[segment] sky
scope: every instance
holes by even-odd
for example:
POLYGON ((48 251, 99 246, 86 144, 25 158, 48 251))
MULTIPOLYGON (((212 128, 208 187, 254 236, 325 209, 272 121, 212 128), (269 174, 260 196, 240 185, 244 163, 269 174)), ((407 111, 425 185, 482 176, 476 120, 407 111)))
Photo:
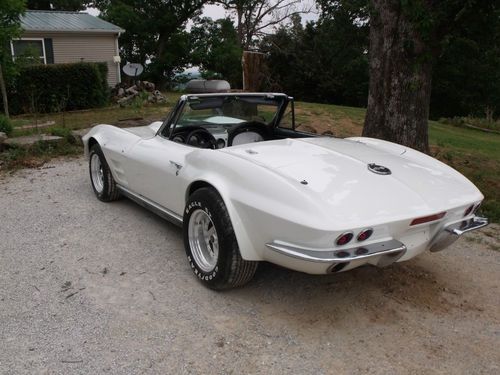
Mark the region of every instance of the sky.
MULTIPOLYGON (((205 5, 203 9, 203 16, 211 18, 215 20, 217 19, 224 18, 230 14, 226 12, 222 6, 214 4, 210 5, 205 5)), ((314 7, 314 0, 305 0, 301 1, 301 5, 312 9, 312 12, 307 14, 302 15, 303 22, 312 21, 317 20, 318 16, 316 9, 314 7)), ((95 16, 99 15, 100 12, 94 8, 87 8, 87 12, 95 16)))

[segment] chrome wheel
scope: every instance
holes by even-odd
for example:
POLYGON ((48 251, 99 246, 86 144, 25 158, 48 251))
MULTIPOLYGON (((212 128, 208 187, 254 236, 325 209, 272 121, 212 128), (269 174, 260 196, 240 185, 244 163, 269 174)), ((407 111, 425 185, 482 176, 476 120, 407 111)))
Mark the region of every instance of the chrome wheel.
POLYGON ((217 263, 219 252, 219 246, 217 232, 213 222, 209 215, 203 209, 197 209, 190 215, 188 226, 188 236, 191 253, 198 267, 205 272, 209 272, 213 271, 217 263))
POLYGON ((92 181, 95 189, 98 193, 102 192, 104 188, 104 176, 103 167, 100 158, 98 154, 94 153, 91 157, 90 164, 90 168, 92 181))

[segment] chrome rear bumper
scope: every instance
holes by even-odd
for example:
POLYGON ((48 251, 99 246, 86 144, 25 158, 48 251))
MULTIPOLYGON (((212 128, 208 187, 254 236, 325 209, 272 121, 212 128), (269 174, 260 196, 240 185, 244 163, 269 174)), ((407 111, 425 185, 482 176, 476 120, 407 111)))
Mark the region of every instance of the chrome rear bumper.
POLYGON ((331 268, 332 272, 339 271, 347 265, 352 262, 372 263, 380 267, 386 266, 398 260, 407 250, 406 246, 397 240, 391 240, 387 241, 363 246, 363 245, 344 249, 328 250, 324 250, 305 248, 290 244, 278 241, 274 241, 265 245, 277 253, 308 262, 323 263, 332 264, 331 268))
POLYGON ((436 252, 444 249, 449 246, 459 238, 463 234, 487 226, 489 222, 487 218, 475 216, 471 218, 466 220, 462 220, 448 224, 435 236, 431 243, 430 250, 432 252, 436 252))

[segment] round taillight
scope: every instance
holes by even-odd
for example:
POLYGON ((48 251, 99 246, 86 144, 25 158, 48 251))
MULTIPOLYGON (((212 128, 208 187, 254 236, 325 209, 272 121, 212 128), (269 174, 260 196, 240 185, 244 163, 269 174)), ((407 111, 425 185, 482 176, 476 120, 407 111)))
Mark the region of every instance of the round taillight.
POLYGON ((345 245, 346 244, 351 241, 353 237, 353 233, 352 232, 348 232, 340 235, 336 240, 336 244, 339 246, 345 245))
POLYGON ((468 216, 472 211, 474 207, 474 205, 470 205, 465 211, 464 213, 464 217, 468 216))
POLYGON ((373 233, 373 229, 369 228, 370 229, 366 229, 360 232, 357 237, 357 240, 361 242, 362 241, 364 241, 371 237, 371 236, 373 233))

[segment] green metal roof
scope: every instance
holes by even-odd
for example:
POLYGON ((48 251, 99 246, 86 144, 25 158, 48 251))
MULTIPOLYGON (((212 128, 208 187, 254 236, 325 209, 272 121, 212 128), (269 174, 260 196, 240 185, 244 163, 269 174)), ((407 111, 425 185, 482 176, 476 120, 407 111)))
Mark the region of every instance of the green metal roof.
POLYGON ((120 33, 126 31, 119 27, 101 19, 93 16, 87 13, 60 11, 43 11, 27 10, 25 14, 21 18, 21 25, 23 30, 28 31, 64 32, 91 32, 114 33, 120 33))

